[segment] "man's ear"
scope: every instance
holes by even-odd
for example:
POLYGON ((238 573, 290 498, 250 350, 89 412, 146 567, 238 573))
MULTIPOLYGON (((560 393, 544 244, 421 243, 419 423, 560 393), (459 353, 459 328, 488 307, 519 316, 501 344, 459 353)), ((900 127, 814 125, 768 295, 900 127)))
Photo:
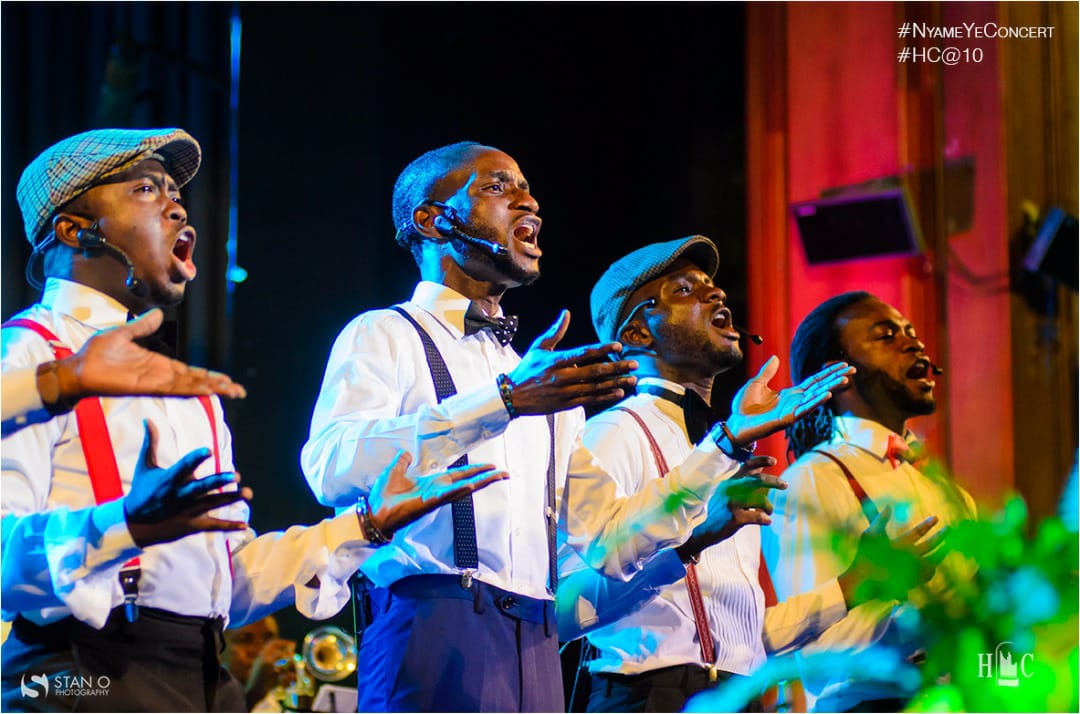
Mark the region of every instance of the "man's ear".
POLYGON ((626 348, 632 348, 646 350, 650 349, 653 343, 654 339, 649 329, 645 323, 636 316, 624 328, 617 338, 626 348))
POLYGON ((426 204, 417 207, 412 214, 413 227, 416 232, 428 239, 438 242, 445 242, 445 239, 435 227, 435 220, 440 214, 433 210, 431 206, 426 204))
POLYGON ((75 214, 60 212, 52 220, 52 225, 56 240, 61 243, 67 246, 75 249, 79 249, 78 231, 88 228, 91 224, 84 218, 75 214))

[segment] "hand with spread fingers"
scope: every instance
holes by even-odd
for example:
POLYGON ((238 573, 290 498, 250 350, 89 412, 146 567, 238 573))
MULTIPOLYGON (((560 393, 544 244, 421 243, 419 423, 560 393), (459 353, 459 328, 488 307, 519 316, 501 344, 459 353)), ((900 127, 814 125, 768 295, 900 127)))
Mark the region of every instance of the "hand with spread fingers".
POLYGON ((133 477, 130 491, 124 498, 124 512, 129 531, 136 545, 142 548, 152 545, 169 542, 197 532, 245 530, 249 525, 244 521, 230 521, 210 516, 209 511, 243 500, 247 501, 252 498, 252 491, 247 487, 218 492, 217 490, 239 482, 239 476, 234 473, 218 473, 199 479, 194 478, 194 470, 211 455, 211 451, 203 447, 187 454, 170 468, 160 468, 155 461, 157 430, 150 421, 144 421, 145 437, 133 477))
POLYGON ((100 332, 91 337, 79 352, 62 361, 64 373, 58 376, 61 388, 61 397, 67 402, 90 396, 194 396, 216 394, 231 398, 244 398, 247 392, 226 375, 191 366, 140 347, 134 340, 153 334, 164 320, 162 310, 155 308, 126 324, 100 332))
POLYGON ((638 367, 633 360, 612 361, 611 357, 621 351, 622 347, 619 343, 598 344, 561 351, 554 350, 566 333, 570 318, 569 311, 563 310, 554 324, 533 343, 521 362, 508 376, 510 384, 509 398, 513 408, 511 415, 549 414, 579 406, 599 405, 623 398, 636 382, 636 378, 628 374, 638 367))
POLYGON ((758 374, 741 388, 733 399, 731 416, 726 423, 733 436, 737 446, 744 447, 755 441, 785 428, 809 413, 833 396, 831 391, 848 384, 847 376, 855 373, 855 368, 844 362, 830 364, 798 385, 776 392, 768 384, 779 368, 779 360, 774 354, 762 367, 758 374))
POLYGON ((400 451, 392 464, 378 476, 372 486, 368 499, 371 520, 379 533, 389 539, 395 531, 443 505, 487 486, 492 483, 509 478, 509 474, 490 464, 477 464, 464 466, 433 474, 408 475, 408 469, 413 459, 410 454, 400 451))
POLYGON ((708 501, 706 520, 696 526, 687 542, 675 549, 685 562, 706 548, 730 537, 745 525, 770 525, 773 507, 768 495, 771 489, 787 489, 788 484, 776 476, 762 473, 762 469, 774 466, 777 460, 770 456, 754 456, 744 462, 733 476, 720 483, 708 501))
POLYGON ((890 539, 885 530, 892 513, 891 504, 882 509, 860 537, 853 563, 837 578, 849 609, 872 599, 904 599, 909 589, 926 581, 930 578, 944 551, 939 547, 948 531, 944 528, 929 538, 922 540, 938 522, 938 516, 930 516, 904 533, 890 539), (906 574, 904 565, 912 565, 912 571, 906 574))

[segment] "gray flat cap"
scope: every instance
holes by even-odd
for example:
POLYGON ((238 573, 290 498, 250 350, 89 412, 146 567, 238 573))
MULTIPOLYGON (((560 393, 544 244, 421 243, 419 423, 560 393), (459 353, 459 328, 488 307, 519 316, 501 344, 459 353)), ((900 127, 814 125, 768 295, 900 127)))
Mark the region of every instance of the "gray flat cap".
POLYGON ((102 180, 122 171, 141 160, 157 158, 179 186, 185 185, 197 173, 201 159, 201 150, 197 141, 185 131, 177 128, 158 129, 101 129, 89 131, 64 139, 46 149, 26 167, 17 185, 16 193, 23 219, 27 239, 34 246, 57 209, 91 188, 102 180))
POLYGON ((590 303, 593 325, 601 342, 617 342, 618 336, 615 332, 625 317, 624 313, 631 295, 640 287, 660 275, 679 258, 686 258, 696 265, 712 279, 719 265, 719 253, 713 242, 705 236, 695 235, 673 241, 651 244, 638 249, 617 260, 605 271, 591 292, 590 303))

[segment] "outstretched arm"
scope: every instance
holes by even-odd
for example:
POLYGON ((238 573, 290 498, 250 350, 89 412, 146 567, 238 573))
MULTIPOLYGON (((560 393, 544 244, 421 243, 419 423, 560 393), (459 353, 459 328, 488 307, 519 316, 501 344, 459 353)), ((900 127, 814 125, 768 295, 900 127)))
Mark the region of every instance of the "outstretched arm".
POLYGON ((238 626, 261 618, 277 610, 294 604, 300 613, 312 619, 326 619, 340 611, 349 600, 349 580, 378 545, 393 537, 393 532, 448 502, 509 477, 489 464, 480 464, 414 477, 409 475, 410 456, 401 452, 377 478, 367 499, 368 510, 348 511, 311 526, 295 526, 252 539, 233 553, 233 596, 230 611, 231 626, 238 626))
POLYGON ((445 469, 479 443, 502 434, 514 415, 558 412, 579 404, 591 404, 618 398, 634 380, 624 375, 634 363, 605 361, 613 346, 588 347, 563 352, 554 350, 570 319, 567 312, 536 342, 500 388, 494 376, 478 387, 475 379, 458 381, 459 392, 437 404, 422 345, 411 325, 392 311, 379 309, 353 320, 338 336, 331 353, 311 422, 310 437, 301 454, 302 467, 313 493, 324 506, 347 507, 370 489, 381 468, 403 451, 413 455, 413 473, 434 473, 445 469))
POLYGON ((81 398, 107 396, 174 396, 181 397, 217 394, 224 397, 241 398, 247 396, 244 388, 223 374, 191 366, 140 347, 134 340, 153 334, 163 320, 162 310, 155 308, 129 323, 94 334, 79 351, 66 358, 12 370, 4 373, 2 403, 3 435, 7 435, 30 424, 42 422, 74 408, 81 398))

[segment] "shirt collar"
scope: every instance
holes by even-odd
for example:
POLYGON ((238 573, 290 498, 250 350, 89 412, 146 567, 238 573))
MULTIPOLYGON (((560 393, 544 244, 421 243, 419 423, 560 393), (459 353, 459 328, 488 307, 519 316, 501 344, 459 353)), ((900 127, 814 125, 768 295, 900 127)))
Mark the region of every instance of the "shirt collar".
POLYGON ((637 382, 644 385, 651 384, 664 388, 681 396, 685 394, 686 388, 682 385, 660 377, 650 376, 638 378, 637 382))
MULTIPOLYGON (((463 337, 465 333, 465 315, 471 302, 469 298, 442 284, 429 281, 421 281, 416 286, 411 301, 429 313, 456 334, 458 338, 463 337)), ((500 305, 494 317, 500 317, 504 314, 500 305)))
MULTIPOLYGON (((847 442, 859 447, 884 460, 886 456, 889 438, 894 432, 877 422, 862 418, 851 416, 835 416, 834 421, 834 432, 830 443, 847 442)), ((909 444, 918 438, 910 429, 906 429, 903 438, 909 444)))
POLYGON ((126 323, 128 318, 128 309, 113 298, 86 285, 55 277, 49 277, 46 282, 40 303, 47 308, 67 315, 86 325, 99 329, 111 327, 126 323))

